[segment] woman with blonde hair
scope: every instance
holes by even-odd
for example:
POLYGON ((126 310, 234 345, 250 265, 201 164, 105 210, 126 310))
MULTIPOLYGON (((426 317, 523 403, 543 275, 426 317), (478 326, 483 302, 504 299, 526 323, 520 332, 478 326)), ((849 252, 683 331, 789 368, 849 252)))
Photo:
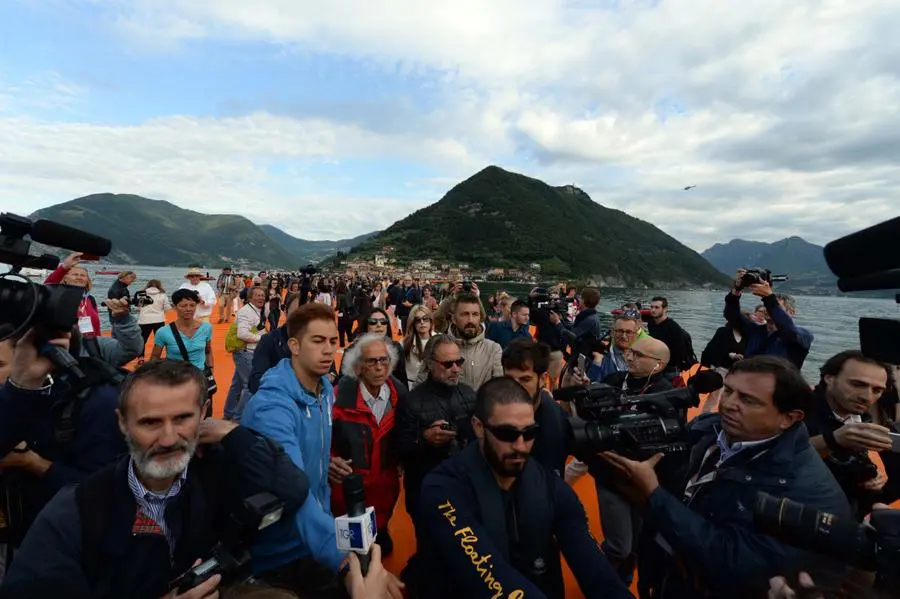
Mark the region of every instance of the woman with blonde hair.
POLYGON ((64 284, 83 288, 84 292, 78 311, 78 326, 82 336, 89 338, 98 336, 102 333, 96 299, 90 294, 92 283, 86 267, 80 265, 82 253, 76 252, 66 257, 60 264, 45 280, 45 285, 53 285, 64 284))
POLYGON ((405 359, 407 378, 409 382, 409 389, 413 388, 421 367, 424 348, 430 338, 436 334, 433 324, 432 312, 422 304, 412 307, 407 321, 406 332, 402 344, 405 359))

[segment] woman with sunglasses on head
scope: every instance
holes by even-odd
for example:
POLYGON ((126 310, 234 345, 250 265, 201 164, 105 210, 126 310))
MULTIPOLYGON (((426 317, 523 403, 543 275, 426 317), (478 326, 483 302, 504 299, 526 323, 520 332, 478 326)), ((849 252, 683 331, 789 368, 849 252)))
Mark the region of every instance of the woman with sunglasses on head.
POLYGON ((410 389, 414 388, 416 378, 422 365, 422 358, 425 346, 430 338, 436 334, 433 327, 431 311, 423 305, 418 305, 413 308, 410 313, 403 342, 403 353, 406 363, 406 371, 410 389))
MULTIPOLYGON (((365 317, 360 320, 357 333, 357 337, 370 333, 382 334, 389 338, 399 354, 399 359, 394 369, 391 374, 408 388, 408 380, 404 352, 403 348, 400 344, 393 340, 393 333, 391 328, 390 319, 386 311, 381 308, 373 308, 365 317)), ((344 351, 349 352, 353 347, 353 343, 344 351)))

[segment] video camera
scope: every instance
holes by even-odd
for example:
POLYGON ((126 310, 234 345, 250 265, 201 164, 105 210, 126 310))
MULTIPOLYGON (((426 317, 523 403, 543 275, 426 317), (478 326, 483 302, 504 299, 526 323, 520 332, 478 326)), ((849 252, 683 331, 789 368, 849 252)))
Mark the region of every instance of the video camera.
POLYGON ((830 557, 848 565, 877 573, 875 588, 895 590, 900 579, 900 511, 891 509, 875 510, 871 513, 870 524, 860 524, 850 517, 840 518, 831 513, 819 511, 787 498, 778 498, 764 492, 758 492, 752 509, 755 529, 794 547, 830 557))
POLYGON ((300 269, 300 273, 308 277, 310 277, 318 273, 318 269, 311 263, 300 269))
POLYGON ((217 574, 221 574, 223 583, 243 582, 252 576, 250 548, 258 532, 279 521, 283 515, 284 503, 269 492, 261 492, 244 500, 240 510, 230 516, 230 520, 224 531, 223 540, 214 547, 211 556, 200 564, 191 568, 171 583, 170 589, 177 589, 179 594, 185 593, 217 574))
POLYGON ((552 311, 564 317, 568 311, 568 304, 572 302, 573 298, 562 296, 557 292, 550 292, 544 288, 537 288, 528 296, 528 305, 530 310, 535 310, 552 311))
MULTIPOLYGON (((82 288, 64 285, 46 286, 34 283, 19 274, 23 267, 54 269, 59 265, 59 258, 50 254, 35 256, 29 254, 31 243, 36 242, 105 257, 111 250, 111 242, 107 239, 48 220, 34 221, 11 213, 1 213, 0 218, 0 262, 11 265, 10 271, 0 276, 0 323, 12 325, 14 331, 0 341, 10 338, 17 338, 33 327, 38 328, 45 337, 57 332, 70 331, 77 323, 77 314, 84 292, 82 288)), ((74 360, 65 358, 66 352, 54 346, 46 346, 46 353, 59 367, 70 368, 74 360)))
POLYGON ((711 370, 699 372, 691 378, 687 387, 649 394, 628 396, 623 390, 601 383, 561 388, 554 392, 554 399, 558 401, 574 402, 577 418, 571 418, 576 445, 592 452, 613 451, 633 459, 644 460, 658 453, 673 453, 689 450, 686 434, 686 416, 688 408, 699 406, 700 396, 723 387, 722 376, 711 370))
MULTIPOLYGON (((841 292, 851 292, 900 289, 900 253, 884 250, 893 247, 900 233, 900 216, 830 242, 824 247, 824 257, 833 274, 838 277, 837 285, 841 292)), ((900 320, 862 317, 859 321, 860 346, 863 353, 870 358, 890 364, 900 364, 900 320)), ((896 294, 895 301, 900 305, 900 294, 896 294)))
POLYGON ((788 275, 773 275, 770 270, 757 267, 752 268, 745 268, 738 289, 743 289, 759 283, 768 283, 772 286, 774 282, 782 282, 788 280, 788 275))

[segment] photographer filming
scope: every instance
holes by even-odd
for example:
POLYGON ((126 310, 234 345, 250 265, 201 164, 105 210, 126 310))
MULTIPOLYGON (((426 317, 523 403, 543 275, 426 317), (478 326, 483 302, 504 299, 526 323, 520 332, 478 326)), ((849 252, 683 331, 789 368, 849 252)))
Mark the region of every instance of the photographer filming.
POLYGON ((57 596, 114 599, 196 599, 216 595, 218 583, 245 575, 250 563, 246 549, 258 530, 292 514, 307 500, 309 481, 277 444, 233 422, 201 418, 208 402, 205 376, 189 362, 159 361, 144 364, 124 381, 115 413, 131 454, 92 475, 79 485, 60 490, 38 517, 5 579, 2 590, 10 597, 34 597, 53 580, 57 596))
POLYGON ((648 599, 691 599, 705 597, 756 597, 766 592, 766 580, 781 573, 799 571, 814 563, 811 555, 755 531, 751 511, 757 491, 775 489, 778 494, 844 518, 851 514, 845 495, 810 444, 802 419, 813 403, 812 391, 798 371, 785 359, 761 355, 735 363, 727 375, 719 413, 701 415, 689 424, 689 461, 682 477, 664 489, 654 468, 662 455, 640 462, 609 451, 601 455, 628 478, 635 494, 645 503, 638 580, 642 598, 648 599))
POLYGON ((550 321, 563 336, 571 348, 572 354, 576 356, 580 353, 590 354, 591 352, 584 349, 592 347, 605 336, 604 330, 596 308, 600 300, 600 291, 595 288, 585 288, 581 296, 582 302, 580 310, 572 323, 563 318, 566 314, 562 315, 555 310, 550 312, 550 321))
POLYGON ((725 298, 724 316, 728 322, 746 338, 746 346, 745 357, 767 355, 784 357, 801 370, 814 338, 813 334, 805 328, 796 325, 792 320, 796 312, 794 299, 788 295, 774 293, 772 286, 772 276, 768 271, 757 269, 738 269, 733 288, 725 298), (755 295, 762 298, 763 305, 766 309, 765 324, 758 324, 741 313, 740 299, 744 289, 748 289, 755 295))

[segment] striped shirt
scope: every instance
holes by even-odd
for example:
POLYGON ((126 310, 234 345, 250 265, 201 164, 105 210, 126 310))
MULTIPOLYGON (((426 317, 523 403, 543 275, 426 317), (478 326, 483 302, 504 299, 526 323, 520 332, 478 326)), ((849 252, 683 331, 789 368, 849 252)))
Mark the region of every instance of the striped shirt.
POLYGON ((138 505, 145 515, 151 519, 159 526, 169 545, 171 555, 174 551, 174 539, 165 519, 165 511, 168 504, 180 493, 187 475, 187 467, 175 480, 170 488, 161 493, 154 492, 145 488, 138 478, 135 470, 133 457, 129 462, 128 471, 128 481, 129 487, 138 505))

